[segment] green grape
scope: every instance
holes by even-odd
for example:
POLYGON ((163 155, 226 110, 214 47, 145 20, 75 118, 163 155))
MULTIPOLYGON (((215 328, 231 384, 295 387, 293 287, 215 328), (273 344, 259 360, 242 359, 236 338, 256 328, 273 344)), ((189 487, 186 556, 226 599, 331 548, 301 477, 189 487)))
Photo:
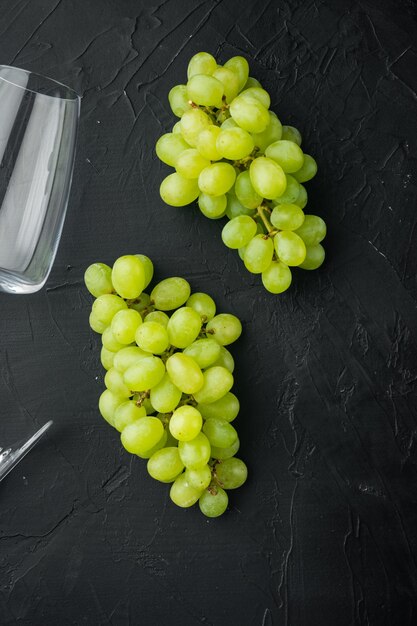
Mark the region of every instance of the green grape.
POLYGON ((302 142, 302 138, 301 134, 298 129, 292 126, 291 126, 286 125, 282 127, 282 139, 288 140, 293 142, 300 146, 302 142))
POLYGON ((131 400, 127 400, 118 406, 114 414, 114 425, 116 429, 120 432, 129 424, 133 422, 142 417, 146 416, 146 411, 145 407, 141 406, 142 407, 137 406, 135 402, 131 400))
MULTIPOLYGON (((235 365, 233 357, 229 351, 223 346, 220 346, 220 353, 219 358, 211 365, 225 367, 229 372, 233 373, 235 365)), ((215 340, 208 340, 209 341, 213 341, 219 345, 215 340)))
POLYGON ((113 367, 108 370, 104 378, 104 382, 106 387, 116 395, 121 396, 127 398, 132 395, 130 389, 125 385, 124 381, 123 376, 117 369, 113 367))
POLYGON ((252 273, 256 274, 261 273, 266 270, 271 263, 274 251, 274 245, 272 239, 266 235, 258 234, 247 244, 244 255, 244 263, 246 268, 252 273))
POLYGON ((160 186, 160 195, 163 201, 168 205, 178 207, 187 205, 196 200, 199 194, 199 189, 196 179, 187 179, 175 172, 166 177, 162 182, 160 186))
POLYGON ((201 431, 195 438, 189 441, 179 441, 178 448, 181 459, 186 468, 195 469, 205 466, 209 462, 211 449, 210 444, 206 436, 201 431))
POLYGON ((273 200, 274 204, 291 204, 296 201, 300 194, 301 186, 295 178, 289 174, 286 174, 286 188, 284 193, 279 197, 273 200))
POLYGON ((269 145, 265 152, 266 157, 270 158, 279 164, 285 173, 293 173, 298 171, 303 166, 304 160, 304 154, 300 147, 292 141, 284 140, 279 140, 269 145))
POLYGON ((172 128, 172 133, 175 134, 181 134, 181 131, 180 120, 176 122, 172 128))
POLYGON ((199 390, 204 385, 204 379, 202 371, 194 359, 187 355, 180 353, 175 353, 166 360, 166 368, 172 382, 184 393, 189 394, 193 394, 199 390))
POLYGON ((156 154, 160 160, 170 166, 175 167, 177 160, 181 153, 188 149, 190 147, 180 134, 166 133, 159 138, 155 146, 156 154))
POLYGON ((238 254, 241 260, 243 261, 244 259, 244 255, 246 250, 246 246, 244 246, 237 249, 238 253, 238 254))
POLYGON ((108 325, 104 323, 98 319, 94 312, 95 311, 92 311, 89 316, 89 324, 93 331, 97 333, 101 334, 106 330, 107 326, 108 325))
POLYGON ((206 517, 213 518, 219 517, 226 511, 228 504, 228 496, 225 490, 216 485, 212 485, 203 492, 199 499, 199 507, 201 511, 206 517))
POLYGON ((210 165, 210 161, 202 156, 197 149, 193 148, 185 150, 179 155, 175 166, 178 173, 186 179, 196 179, 202 170, 210 165))
POLYGON ((243 88, 243 90, 253 87, 262 87, 260 82, 256 79, 253 77, 249 76, 243 88))
POLYGON ((250 154, 254 147, 254 142, 250 134, 241 128, 240 127, 226 129, 221 131, 217 138, 216 146, 218 151, 221 155, 223 157, 230 160, 239 160, 244 158, 250 154))
POLYGON ((304 261, 306 254, 306 250, 305 243, 299 235, 291 231, 279 231, 274 238, 274 245, 278 258, 285 264, 291 266, 298 266, 304 261))
POLYGON ((153 356, 148 356, 141 359, 135 364, 129 367, 124 373, 124 382, 131 390, 140 391, 144 391, 150 389, 159 383, 163 378, 165 371, 165 367, 163 362, 160 358, 153 356))
POLYGON ((236 179, 234 191, 239 202, 246 208, 252 209, 256 209, 262 202, 263 198, 255 191, 253 187, 250 179, 250 175, 248 171, 243 171, 238 175, 236 179))
POLYGON ((200 490, 206 489, 211 483, 212 477, 211 469, 209 465, 205 465, 201 467, 196 469, 186 469, 185 474, 186 479, 190 485, 200 490))
POLYGON ((325 238, 326 234, 326 224, 323 219, 318 216, 314 215, 309 215, 307 214, 303 223, 296 231, 297 235, 299 235, 307 246, 314 246, 321 242, 325 238))
POLYGON ((149 313, 148 313, 143 321, 148 322, 156 322, 166 328, 168 323, 169 319, 168 315, 161 311, 153 311, 149 313))
POLYGON ((150 457, 147 464, 147 470, 151 477, 161 482, 167 483, 172 482, 183 472, 184 466, 180 458, 177 447, 166 447, 159 450, 150 457))
POLYGON ((114 357, 113 365, 119 372, 123 373, 130 367, 135 364, 140 360, 144 358, 149 357, 149 353, 145 352, 138 347, 134 346, 127 346, 129 347, 124 347, 115 354, 114 357))
POLYGON ((218 151, 216 145, 218 136, 222 130, 216 125, 212 125, 203 130, 199 133, 196 142, 196 147, 199 153, 205 158, 211 161, 216 161, 221 159, 221 155, 218 151))
POLYGON ((201 317, 203 322, 210 321, 214 316, 216 312, 216 306, 214 300, 208 294, 200 292, 194 292, 189 298, 185 305, 192 308, 199 313, 201 317))
POLYGON ((143 351, 156 354, 161 354, 166 351, 170 344, 168 333, 166 327, 155 321, 145 321, 142 325, 137 328, 135 339, 137 344, 143 351))
POLYGON ((189 62, 187 72, 187 78, 189 79, 193 76, 197 74, 201 74, 212 75, 217 68, 217 63, 215 59, 211 54, 204 52, 199 52, 192 57, 189 62))
POLYGON ((301 183, 300 185, 300 189, 299 194, 296 200, 293 201, 293 203, 298 205, 301 209, 304 209, 307 204, 308 198, 307 192, 305 188, 301 183))
POLYGON ((292 279, 291 271, 287 265, 278 261, 272 261, 270 265, 262 274, 262 281, 265 288, 271 293, 278 294, 283 292, 288 289, 291 283, 292 279))
POLYGON ((193 358, 202 370, 203 369, 212 365, 219 359, 221 351, 221 347, 215 339, 207 338, 198 339, 185 348, 184 353, 185 354, 193 358))
POLYGON ((222 419, 228 422, 233 421, 238 415, 240 408, 240 404, 238 398, 231 392, 229 392, 215 402, 207 404, 201 403, 197 404, 197 408, 202 415, 204 419, 216 418, 217 419, 222 419))
POLYGON ((157 451, 166 447, 166 443, 168 439, 167 430, 164 430, 161 438, 153 448, 149 449, 146 453, 142 455, 138 454, 141 458, 148 459, 157 451))
POLYGON ((222 131, 227 129, 234 128, 238 128, 238 124, 236 123, 232 117, 227 117, 222 123, 220 127, 220 128, 222 131))
POLYGON ((301 208, 294 204, 281 204, 276 206, 275 206, 270 216, 270 221, 275 228, 282 230, 296 230, 303 224, 305 217, 301 208))
POLYGON ((249 87, 249 88, 242 90, 239 96, 243 98, 248 97, 254 98, 257 100, 267 109, 269 109, 271 102, 268 92, 261 87, 249 87))
POLYGON ((221 82, 223 86, 225 99, 228 104, 238 95, 239 91, 239 81, 238 77, 234 71, 229 68, 225 67, 218 67, 213 73, 213 77, 214 77, 221 82))
POLYGON ((108 370, 113 367, 114 360, 115 354, 114 352, 109 350, 103 346, 101 349, 100 355, 100 359, 101 363, 106 370, 108 370))
POLYGON ((203 373, 204 380, 203 385, 199 391, 193 394, 197 403, 210 403, 220 399, 223 396, 232 388, 234 380, 233 381, 233 376, 226 368, 219 366, 214 366, 205 370, 203 373))
POLYGON ((314 158, 308 154, 304 154, 304 162, 302 166, 299 170, 294 173, 294 176, 298 182, 302 183, 310 180, 316 175, 317 171, 317 164, 314 158))
POLYGON ((103 294, 95 300, 92 306, 92 313, 95 321, 105 326, 110 324, 112 319, 117 312, 123 309, 127 309, 127 305, 125 301, 117 295, 109 294, 103 294))
POLYGON ((142 323, 142 319, 140 314, 135 310, 130 309, 126 310, 122 310, 116 313, 111 322, 111 330, 114 337, 119 343, 124 345, 133 343, 135 339, 135 334, 138 328, 142 323))
POLYGON ((174 437, 181 442, 195 439, 201 430, 203 421, 201 415, 197 409, 188 405, 183 405, 175 410, 172 415, 169 424, 169 430, 174 437))
POLYGON ((253 160, 250 166, 250 180, 256 192, 261 196, 268 199, 273 199, 283 194, 286 188, 286 176, 280 165, 273 160, 265 157, 258 157, 253 160))
POLYGON ((184 306, 176 310, 171 317, 168 323, 167 330, 170 344, 178 348, 185 348, 191 344, 197 337, 201 329, 202 323, 201 316, 193 308, 184 306))
POLYGON ((154 270, 153 264, 151 260, 148 256, 141 254, 135 254, 135 255, 142 263, 144 268, 145 274, 145 284, 144 289, 148 286, 152 279, 153 278, 154 270))
POLYGON ((187 91, 190 100, 199 105, 209 107, 214 107, 221 108, 222 104, 222 99, 224 92, 223 83, 213 76, 209 76, 204 74, 194 74, 189 80, 187 84, 187 91))
POLYGON ((230 105, 229 111, 238 126, 251 133, 261 133, 266 129, 270 121, 269 112, 257 99, 250 96, 243 97, 240 95, 234 99, 230 105))
POLYGON ((229 248, 236 249, 243 247, 252 239, 256 232, 256 222, 251 217, 244 215, 238 216, 230 220, 224 227, 222 231, 222 239, 224 244, 229 248))
POLYGON ((212 196, 201 192, 198 199, 198 203, 201 213, 210 219, 218 219, 224 216, 226 211, 227 201, 227 197, 225 194, 218 196, 212 196))
POLYGON ((105 294, 111 294, 113 290, 113 285, 111 279, 111 268, 107 265, 103 263, 94 263, 87 268, 84 275, 84 281, 88 290, 95 298, 105 294))
POLYGON ((192 147, 196 147, 198 137, 201 132, 209 127, 212 123, 210 117, 203 111, 197 108, 192 108, 184 113, 181 119, 181 133, 186 142, 192 147))
POLYGON ((228 163, 222 162, 220 163, 214 163, 203 169, 198 178, 198 186, 201 191, 212 196, 219 196, 225 194, 234 184, 236 176, 235 169, 228 163))
POLYGON ((261 152, 265 152, 266 148, 272 143, 276 141, 281 139, 282 135, 282 125, 280 121, 274 112, 269 111, 269 121, 267 126, 263 132, 259 133, 252 133, 252 137, 254 141, 255 146, 260 147, 261 152))
POLYGON ((149 398, 144 398, 139 394, 135 395, 137 396, 133 396, 132 400, 135 400, 138 405, 138 406, 142 406, 145 408, 147 416, 155 413, 155 410, 151 403, 149 398))
POLYGON ((249 76, 249 65, 247 61, 244 57, 240 56, 234 56, 227 61, 223 66, 233 71, 237 75, 239 83, 239 91, 245 86, 249 76))
POLYGON ((313 246, 306 246, 306 256, 305 260, 301 263, 299 267, 306 270, 314 270, 321 266, 324 261, 325 257, 325 251, 321 244, 318 244, 313 246))
POLYGON ((244 215, 248 215, 250 216, 254 214, 254 209, 249 209, 243 206, 236 197, 235 193, 231 191, 227 195, 227 199, 226 216, 231 220, 236 217, 244 215))
POLYGON ((172 382, 168 374, 165 374, 161 381, 151 389, 150 398, 151 403, 155 410, 162 413, 168 413, 174 410, 178 405, 182 397, 182 393, 172 382))
POLYGON ((103 331, 102 337, 102 343, 105 348, 110 351, 116 352, 125 347, 125 345, 117 341, 110 326, 103 331))
POLYGON ((231 314, 218 314, 207 324, 206 329, 207 333, 215 339, 219 343, 224 346, 232 343, 240 337, 242 330, 242 326, 240 320, 235 316, 231 314))
POLYGON ((191 291, 189 283, 185 279, 178 277, 170 277, 159 282, 154 288, 151 293, 151 299, 154 303, 156 308, 162 311, 169 311, 177 308, 183 305, 188 300, 191 291))
POLYGON ((237 438, 237 432, 231 424, 221 419, 211 418, 206 420, 203 427, 203 431, 212 446, 223 448, 229 448, 233 445, 237 438))
POLYGON ((192 107, 189 103, 189 99, 186 85, 181 84, 173 87, 168 94, 168 98, 171 109, 176 116, 181 118, 184 113, 192 107))
POLYGON ((140 418, 126 426, 121 434, 121 443, 128 452, 135 454, 143 458, 147 457, 152 449, 160 442, 164 434, 164 429, 162 423, 157 417, 146 416, 140 418))
MULTIPOLYGON (((150 297, 148 293, 142 292, 135 300, 129 303, 129 308, 131 308, 142 314, 142 312, 146 311, 150 305, 150 297)), ((146 282, 147 271, 145 266, 145 280, 146 282)))
POLYGON ((197 502, 201 494, 201 490, 189 484, 185 475, 183 472, 173 483, 170 490, 170 498, 176 505, 182 508, 188 508, 197 502))
POLYGON ((128 299, 134 299, 138 297, 144 289, 145 283, 145 269, 141 260, 136 255, 124 255, 116 260, 113 266, 112 273, 112 281, 116 290, 121 297, 128 299))
POLYGON ((238 451, 240 446, 240 442, 238 437, 235 442, 229 448, 211 447, 211 457, 217 460, 225 460, 233 457, 238 451))
POLYGON ((100 396, 98 405, 99 411, 102 416, 110 425, 114 426, 114 418, 115 412, 119 405, 120 405, 126 401, 126 397, 113 393, 110 389, 105 389, 100 396))
POLYGON ((234 489, 238 488, 244 484, 247 478, 247 468, 244 462, 237 458, 229 458, 215 465, 215 472, 216 480, 223 489, 234 489))

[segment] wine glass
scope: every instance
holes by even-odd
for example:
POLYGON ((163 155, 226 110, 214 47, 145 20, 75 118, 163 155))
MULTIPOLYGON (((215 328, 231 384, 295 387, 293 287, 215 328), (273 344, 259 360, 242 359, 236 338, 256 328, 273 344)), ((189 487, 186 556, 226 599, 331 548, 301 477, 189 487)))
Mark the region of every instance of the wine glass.
POLYGON ((75 91, 52 79, 15 67, 0 65, 0 291, 15 293, 31 293, 37 291, 45 284, 55 257, 65 217, 72 177, 80 104, 80 97, 75 91))
POLYGON ((49 420, 29 438, 13 444, 6 448, 0 447, 0 483, 7 475, 24 457, 34 446, 53 424, 53 420, 49 420))

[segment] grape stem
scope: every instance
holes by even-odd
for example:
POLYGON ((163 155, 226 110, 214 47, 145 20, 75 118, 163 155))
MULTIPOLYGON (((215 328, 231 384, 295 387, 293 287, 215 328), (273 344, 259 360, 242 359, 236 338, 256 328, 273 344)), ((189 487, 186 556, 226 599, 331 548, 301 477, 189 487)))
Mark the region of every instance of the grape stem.
POLYGON ((168 413, 160 414, 159 417, 160 420, 163 424, 165 428, 169 423, 170 419, 172 415, 172 411, 168 413))
MULTIPOLYGON (((218 121, 217 120, 216 114, 217 115, 213 107, 204 106, 200 106, 193 101, 192 100, 188 100, 188 104, 194 109, 199 109, 203 111, 211 118, 214 123, 218 121)), ((223 111, 225 107, 222 108, 217 110, 221 112, 223 111)))
POLYGON ((140 392, 139 391, 138 398, 136 401, 136 406, 141 407, 144 401, 150 397, 150 390, 146 390, 148 391, 140 392))
MULTIPOLYGON (((257 207, 257 214, 261 219, 264 225, 267 230, 267 234, 266 237, 273 237, 278 231, 276 228, 275 230, 267 217, 266 218, 265 212, 270 213, 270 209, 266 205, 262 204, 257 207)), ((273 258, 274 260, 279 261, 276 251, 274 249, 273 258)))
POLYGON ((161 360, 165 363, 172 354, 177 350, 174 346, 170 346, 170 348, 160 355, 161 360))
POLYGON ((178 406, 182 406, 189 405, 195 407, 197 406, 197 403, 195 399, 194 399, 192 395, 188 395, 183 399, 181 400, 178 406))
POLYGON ((248 169, 252 161, 256 159, 257 155, 257 154, 260 150, 256 145, 251 154, 239 160, 235 161, 233 165, 241 169, 242 171, 248 169))
POLYGON ((261 219, 267 230, 268 234, 269 235, 274 232, 274 229, 272 225, 268 219, 265 214, 265 210, 269 212, 269 209, 264 205, 262 204, 257 207, 257 214, 261 219))

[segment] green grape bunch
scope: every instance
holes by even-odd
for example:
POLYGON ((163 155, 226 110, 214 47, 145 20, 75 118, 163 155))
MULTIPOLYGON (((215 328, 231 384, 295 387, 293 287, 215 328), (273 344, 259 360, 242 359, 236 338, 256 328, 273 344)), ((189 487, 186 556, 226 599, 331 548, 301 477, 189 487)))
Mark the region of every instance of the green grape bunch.
POLYGON ((84 278, 87 289, 95 297, 89 319, 90 327, 102 336, 101 363, 106 371, 104 382, 106 387, 99 399, 99 410, 103 418, 120 433, 121 443, 128 452, 147 460, 147 470, 151 477, 163 483, 171 483, 170 498, 180 507, 189 507, 198 502, 202 513, 209 517, 218 517, 224 513, 228 505, 228 490, 238 488, 247 480, 246 463, 235 457, 240 445, 237 431, 232 424, 240 410, 239 400, 231 390, 233 386, 234 359, 227 347, 239 338, 243 328, 238 318, 231 314, 216 312, 215 302, 208 294, 199 292, 192 293, 189 283, 182 277, 166 278, 155 285, 149 293, 145 292, 152 280, 154 271, 152 261, 145 255, 124 255, 115 261, 112 268, 104 263, 94 263, 87 268, 84 278))
POLYGON ((222 240, 227 247, 236 249, 245 266, 251 273, 260 274, 264 287, 270 292, 277 294, 286 291, 292 282, 291 266, 313 271, 321 266, 326 255, 321 243, 326 234, 326 223, 318 216, 304 213, 308 198, 304 183, 313 178, 317 171, 317 164, 313 157, 303 152, 301 134, 295 127, 282 125, 276 114, 270 110, 270 96, 256 79, 249 76, 249 65, 245 58, 238 56, 231 58, 221 67, 210 53, 200 52, 192 57, 188 66, 187 83, 174 86, 167 97, 174 115, 180 118, 169 133, 162 135, 156 143, 156 153, 160 160, 176 170, 163 180, 160 187, 160 195, 167 204, 177 207, 187 205, 197 200, 200 211, 209 219, 229 218, 222 232, 222 240))

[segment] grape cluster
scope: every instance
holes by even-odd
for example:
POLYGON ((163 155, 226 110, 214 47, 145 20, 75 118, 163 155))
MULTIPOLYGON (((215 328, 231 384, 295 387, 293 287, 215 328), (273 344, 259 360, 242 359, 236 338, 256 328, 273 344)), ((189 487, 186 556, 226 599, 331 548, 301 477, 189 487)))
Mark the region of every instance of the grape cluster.
POLYGON ((307 193, 303 184, 313 178, 317 170, 317 165, 313 157, 302 152, 300 131, 291 126, 283 126, 275 113, 269 110, 270 97, 257 80, 249 76, 249 67, 245 58, 236 55, 220 67, 211 53, 201 52, 192 57, 188 66, 188 83, 173 86, 168 97, 172 112, 181 119, 174 126, 171 133, 161 135, 156 145, 156 152, 160 160, 177 170, 165 178, 160 187, 161 198, 171 206, 184 206, 198 199, 199 210, 210 219, 226 217, 230 220, 222 230, 222 239, 226 246, 237 250, 246 267, 250 272, 261 275, 263 284, 268 291, 277 294, 286 290, 292 282, 291 267, 296 266, 308 270, 317 269, 324 261, 325 253, 321 243, 326 233, 326 223, 318 216, 305 214, 303 210, 307 203, 307 193))
POLYGON ((144 292, 153 278, 153 264, 146 255, 124 255, 116 260, 112 268, 102 263, 93 263, 85 272, 85 286, 95 298, 89 319, 91 328, 102 335, 101 363, 107 371, 104 380, 106 388, 99 398, 99 410, 104 419, 121 433, 121 442, 127 451, 147 460, 148 473, 159 482, 172 483, 169 496, 179 507, 189 507, 198 501, 201 511, 209 518, 223 514, 229 504, 226 490, 240 487, 246 481, 247 469, 243 461, 235 457, 240 445, 237 433, 231 422, 236 418, 240 407, 238 399, 232 392, 234 360, 226 346, 237 340, 243 330, 239 319, 231 314, 216 314, 215 301, 205 293, 191 293, 189 282, 179 277, 168 278, 155 285, 150 294, 144 292))

